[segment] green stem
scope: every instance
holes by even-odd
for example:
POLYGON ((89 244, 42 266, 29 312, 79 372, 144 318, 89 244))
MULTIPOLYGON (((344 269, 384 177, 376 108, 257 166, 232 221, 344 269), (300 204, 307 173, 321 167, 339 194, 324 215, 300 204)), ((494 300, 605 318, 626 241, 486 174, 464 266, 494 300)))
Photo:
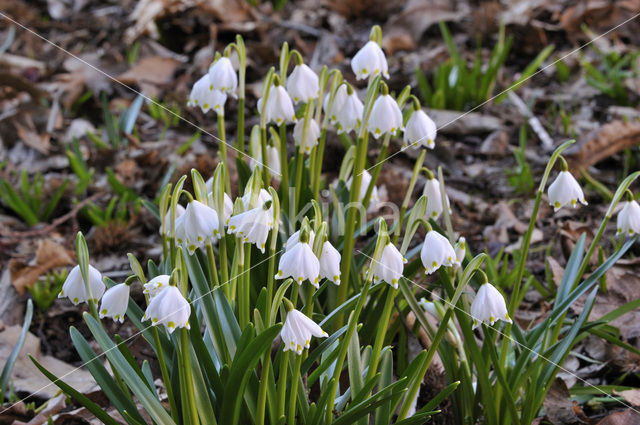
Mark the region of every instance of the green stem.
POLYGON ((239 284, 239 324, 241 329, 244 329, 250 320, 250 274, 248 271, 250 263, 251 244, 244 244, 244 255, 243 274, 239 284))
POLYGON ((230 295, 228 270, 227 249, 227 240, 226 235, 223 234, 220 239, 219 244, 220 265, 220 269, 222 284, 224 286, 224 290, 228 300, 231 300, 230 295))
MULTIPOLYGON (((244 161, 244 134, 245 130, 244 126, 245 116, 245 100, 244 96, 238 98, 238 115, 237 136, 236 147, 240 154, 240 158, 244 161)), ((242 92, 241 95, 245 95, 242 92)))
POLYGON ((302 173, 304 166, 304 154, 298 149, 296 149, 295 160, 295 168, 296 172, 295 179, 295 190, 294 207, 295 205, 294 213, 298 213, 300 206, 300 197, 302 178, 302 173))
MULTIPOLYGON (((355 241, 354 235, 359 211, 357 207, 358 203, 362 179, 362 171, 365 169, 367 145, 368 145, 367 132, 362 137, 358 139, 356 150, 356 155, 350 192, 350 204, 347 208, 347 217, 345 229, 342 255, 341 274, 342 283, 338 287, 334 308, 344 303, 346 300, 350 282, 350 273, 355 241)), ((342 326, 345 314, 341 312, 335 321, 337 328, 342 326)))
POLYGON ((212 283, 214 287, 218 287, 219 285, 218 275, 212 243, 206 243, 206 249, 209 262, 210 266, 209 270, 210 286, 212 283))
POLYGON ((266 404, 267 390, 271 364, 270 349, 263 355, 261 377, 259 385, 259 389, 257 402, 256 407, 256 425, 263 425, 265 418, 266 404))
POLYGON ((364 197, 362 203, 366 208, 368 208, 373 190, 375 187, 378 178, 381 171, 382 165, 385 160, 387 153, 389 143, 390 139, 390 134, 387 134, 385 137, 382 145, 377 159, 375 165, 371 174, 371 180, 368 187, 364 197))
POLYGON ((159 364, 165 388, 170 405, 170 412, 173 420, 177 423, 179 422, 178 413, 179 413, 173 393, 173 389, 166 365, 166 360, 161 345, 157 328, 154 325, 151 329, 153 337, 159 364))
POLYGON ((270 178, 268 158, 267 151, 267 137, 266 126, 261 129, 261 147, 262 165, 261 165, 263 173, 263 181, 265 187, 269 187, 270 183, 270 178))
POLYGON ((280 360, 278 382, 277 389, 278 411, 278 418, 285 417, 285 410, 287 378, 289 351, 284 351, 281 355, 280 360))
MULTIPOLYGON (((220 139, 219 149, 222 161, 226 170, 229 170, 228 166, 227 151, 226 143, 225 126, 224 115, 218 113, 218 135, 220 139)), ((227 192, 231 193, 230 186, 230 180, 227 172, 226 175, 225 184, 227 192)))
POLYGON ((295 418, 297 397, 297 390, 300 379, 299 378, 300 371, 302 359, 302 355, 295 355, 295 359, 293 364, 293 368, 291 378, 291 386, 290 393, 289 408, 288 415, 289 419, 288 424, 296 424, 295 418))
POLYGON ((320 199, 319 193, 322 168, 325 147, 326 141, 326 136, 327 132, 326 127, 321 130, 321 133, 319 143, 316 149, 316 154, 314 170, 313 189, 314 199, 320 199))
POLYGON ((451 317, 453 312, 453 308, 448 308, 428 351, 426 356, 420 366, 420 368, 407 392, 402 408, 398 416, 398 422, 406 417, 409 409, 414 399, 433 358, 440 343, 448 327, 448 322, 451 317))
POLYGON ((371 355, 367 375, 364 382, 368 382, 375 374, 377 370, 380 355, 387 332, 388 325, 393 305, 394 300, 398 290, 390 286, 389 286, 386 299, 378 325, 376 336, 371 355))
POLYGON ((182 371, 184 375, 184 382, 187 393, 183 395, 187 398, 187 404, 188 412, 185 412, 185 417, 190 417, 190 422, 184 422, 193 425, 199 425, 199 419, 193 384, 192 370, 190 356, 190 347, 188 337, 188 330, 185 328, 180 328, 180 352, 182 359, 182 371))
POLYGON ((279 127, 280 149, 280 163, 281 169, 280 188, 282 203, 282 210, 288 213, 289 201, 289 190, 288 159, 286 126, 284 124, 279 127))

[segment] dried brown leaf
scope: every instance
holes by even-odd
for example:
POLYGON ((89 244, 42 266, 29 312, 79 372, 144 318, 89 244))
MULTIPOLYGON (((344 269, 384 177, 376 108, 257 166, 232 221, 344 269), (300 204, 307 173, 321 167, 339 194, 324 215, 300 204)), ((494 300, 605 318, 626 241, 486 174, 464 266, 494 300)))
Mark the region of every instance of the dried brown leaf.
POLYGON ((564 381, 560 378, 556 378, 546 396, 543 404, 547 417, 552 424, 557 425, 570 425, 583 423, 578 417, 574 411, 574 406, 571 400, 569 391, 564 381))
POLYGON ((116 78, 127 85, 138 84, 147 95, 153 96, 157 94, 158 90, 156 86, 167 84, 171 82, 173 74, 179 62, 176 59, 157 56, 153 56, 142 59, 126 72, 116 78))
POLYGON ((590 133, 588 136, 566 151, 566 155, 571 171, 576 172, 581 168, 585 169, 627 148, 640 144, 640 122, 627 122, 620 120, 616 120, 604 125, 594 132, 590 133))
POLYGON ((9 267, 11 274, 11 283, 19 294, 24 294, 26 287, 30 286, 44 273, 54 268, 61 267, 73 264, 73 260, 71 255, 64 247, 49 239, 43 239, 39 244, 36 253, 35 264, 31 265, 25 264, 18 260, 12 259, 9 262, 9 267))
POLYGON ((596 424, 599 425, 640 425, 640 414, 630 409, 620 412, 616 412, 609 415, 601 421, 596 424))

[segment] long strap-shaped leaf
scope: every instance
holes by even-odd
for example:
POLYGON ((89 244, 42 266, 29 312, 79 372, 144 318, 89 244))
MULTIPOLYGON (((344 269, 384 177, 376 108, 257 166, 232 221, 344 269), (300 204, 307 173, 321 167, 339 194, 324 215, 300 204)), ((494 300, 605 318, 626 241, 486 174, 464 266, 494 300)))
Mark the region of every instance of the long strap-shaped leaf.
POLYGON ((175 423, 165 409, 153 392, 147 387, 146 382, 141 379, 106 333, 100 324, 90 314, 84 313, 84 319, 97 342, 100 346, 113 366, 118 372, 127 385, 132 391, 155 422, 165 425, 173 425, 175 423))

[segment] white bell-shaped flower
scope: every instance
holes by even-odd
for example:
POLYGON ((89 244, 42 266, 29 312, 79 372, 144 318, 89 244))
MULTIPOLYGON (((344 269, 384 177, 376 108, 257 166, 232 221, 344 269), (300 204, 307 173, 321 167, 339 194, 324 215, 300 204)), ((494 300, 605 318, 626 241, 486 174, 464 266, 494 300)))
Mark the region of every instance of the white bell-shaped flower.
POLYGON ((319 79, 317 75, 310 67, 305 64, 301 64, 295 66, 286 83, 286 88, 295 103, 301 102, 305 103, 312 99, 317 98, 319 93, 319 79))
POLYGON ((253 192, 247 192, 243 195, 241 199, 243 204, 244 209, 247 210, 260 206, 264 205, 267 201, 271 201, 272 198, 268 191, 264 189, 260 189, 260 190, 256 199, 255 204, 251 203, 251 200, 253 192))
POLYGON ((308 279, 310 283, 317 288, 319 285, 319 262, 308 242, 299 242, 292 248, 284 253, 280 258, 277 275, 275 275, 276 279, 284 279, 291 277, 299 284, 308 279))
MULTIPOLYGON (((85 290, 84 280, 79 265, 76 265, 69 273, 58 295, 58 298, 62 298, 66 297, 75 305, 88 301, 88 295, 85 290)), ((105 285, 102 280, 102 275, 97 269, 90 265, 89 264, 88 269, 89 288, 90 288, 92 299, 95 303, 101 298, 105 291, 105 285)))
POLYGON ((191 311, 191 307, 189 303, 183 296, 179 289, 174 286, 168 286, 162 289, 150 302, 141 321, 151 320, 152 325, 157 325, 162 324, 166 326, 171 334, 175 329, 184 327, 190 330, 190 326, 188 322, 191 311))
MULTIPOLYGON (((170 207, 164 217, 166 237, 170 237, 172 236, 171 225, 171 212, 170 207)), ((178 204, 176 205, 175 214, 176 220, 182 215, 184 214, 185 210, 185 209, 182 205, 178 204)), ((159 230, 160 234, 162 234, 162 225, 159 230)))
MULTIPOLYGON (((361 180, 360 191, 358 201, 362 202, 365 196, 372 179, 371 174, 367 170, 363 170, 361 180)), ((380 199, 379 199, 377 187, 374 186, 371 194, 370 205, 376 205, 380 199)), ((352 181, 353 177, 351 177, 347 180, 346 185, 347 189, 351 190, 352 181)))
POLYGON ((280 334, 284 345, 283 351, 293 350, 298 354, 302 354, 303 348, 310 348, 310 340, 312 336, 321 338, 329 336, 316 323, 298 310, 293 309, 288 312, 280 334))
POLYGON ((433 317, 438 320, 442 320, 438 312, 434 302, 430 301, 429 301, 423 297, 419 301, 419 305, 428 313, 433 317))
POLYGON ((584 198, 583 192, 579 184, 569 171, 561 171, 554 182, 548 187, 548 197, 550 205, 554 207, 554 211, 558 211, 562 207, 566 205, 570 205, 575 208, 578 201, 584 205, 589 205, 584 198))
MULTIPOLYGON (((226 192, 223 195, 223 209, 222 213, 223 221, 225 224, 233 212, 233 202, 230 196, 226 192)), ((213 205, 213 177, 210 177, 205 183, 206 190, 207 192, 209 205, 213 205)), ((221 212, 216 210, 216 213, 220 216, 221 212)))
POLYGON ((228 222, 228 232, 241 237, 243 242, 248 243, 253 243, 264 253, 269 232, 273 227, 273 212, 270 207, 265 210, 264 206, 254 208, 231 217, 228 222))
MULTIPOLYGON (((299 242, 300 230, 299 230, 290 235, 290 236, 287 240, 284 245, 287 251, 294 247, 299 242)), ((309 232, 309 245, 312 246, 314 245, 315 236, 315 232, 311 229, 309 232)))
POLYGON ((100 318, 108 317, 113 318, 114 321, 124 322, 124 317, 128 307, 130 288, 126 283, 120 283, 106 290, 102 298, 99 313, 100 318))
POLYGON ((377 139, 382 135, 388 133, 394 136, 403 128, 403 120, 402 113, 395 99, 391 95, 385 94, 387 95, 380 95, 374 103, 368 121, 368 129, 373 136, 377 139))
MULTIPOLYGON (((422 194, 427 196, 427 204, 425 214, 425 220, 431 219, 436 220, 439 218, 443 211, 443 205, 439 181, 434 178, 428 178, 422 194)), ((445 196, 449 213, 451 213, 448 196, 445 196)))
POLYGON ((397 289, 399 280, 402 277, 404 265, 407 261, 400 252, 390 241, 384 248, 379 261, 375 264, 374 273, 374 280, 376 283, 382 281, 386 282, 395 289, 397 289))
POLYGON ((323 101, 323 109, 326 115, 328 115, 331 123, 334 124, 337 122, 338 116, 348 97, 348 90, 346 85, 342 84, 337 88, 334 98, 333 102, 329 110, 330 94, 331 93, 327 93, 323 101))
POLYGON ((433 149, 435 145, 434 141, 435 141, 437 130, 435 123, 422 109, 412 111, 405 127, 404 134, 404 145, 416 148, 422 146, 426 148, 433 149))
POLYGON ((618 214, 617 221, 617 234, 631 235, 640 233, 640 205, 634 200, 633 200, 625 203, 625 204, 618 214))
POLYGON ((473 330, 483 322, 492 325, 498 320, 502 320, 508 323, 512 323, 507 310, 505 301, 503 296, 494 286, 489 283, 484 283, 479 289, 470 307, 470 314, 473 319, 473 330))
POLYGON ((335 284, 340 286, 340 270, 341 254, 334 248, 330 242, 326 241, 323 244, 321 254, 319 259, 320 271, 320 276, 329 280, 335 284))
POLYGON ((466 254, 466 240, 464 237, 460 236, 457 242, 454 246, 454 248, 456 255, 456 260, 458 264, 462 264, 466 254))
POLYGON ((224 115, 224 107, 227 97, 226 93, 213 89, 210 83, 209 75, 206 74, 194 84, 186 106, 193 107, 199 106, 203 113, 213 110, 220 115, 224 115))
POLYGON ((317 144, 320 136, 320 129, 315 120, 311 119, 307 120, 301 119, 295 124, 293 132, 293 137, 296 145, 308 155, 311 151, 317 144), (304 132, 305 126, 306 122, 306 133, 304 132))
POLYGON ((185 213, 176 220, 176 239, 179 244, 185 244, 190 254, 193 254, 197 248, 202 246, 206 243, 215 242, 219 234, 219 220, 216 211, 212 208, 196 200, 192 200, 187 206, 185 213))
POLYGON ((226 57, 220 57, 210 68, 208 73, 211 85, 213 90, 217 90, 223 93, 227 93, 234 96, 238 85, 238 78, 230 59, 226 57))
POLYGON ((351 67, 358 80, 367 78, 370 75, 374 75, 381 73, 385 78, 389 78, 387 61, 384 53, 380 46, 375 41, 369 41, 358 51, 351 61, 351 67))
POLYGON ((425 273, 430 274, 434 272, 442 266, 450 266, 459 265, 454 248, 446 237, 431 229, 426 236, 421 251, 421 257, 423 265, 426 268, 425 273))
POLYGON ((149 300, 153 299, 161 290, 169 286, 170 279, 170 275, 158 275, 142 286, 144 286, 143 293, 149 295, 149 300))
POLYGON ((351 95, 347 95, 345 100, 337 114, 336 124, 337 134, 348 133, 359 128, 362 121, 364 104, 360 100, 355 91, 351 95))
MULTIPOLYGON (((267 166, 269 171, 277 178, 280 174, 281 170, 280 163, 280 157, 278 149, 274 146, 267 146, 267 166)), ((254 170, 256 166, 261 167, 263 163, 262 154, 261 150, 258 150, 250 160, 249 166, 252 171, 254 170)))
MULTIPOLYGON (((267 123, 272 122, 278 125, 294 122, 296 121, 295 113, 292 101, 284 87, 274 85, 270 88, 266 104, 264 108, 265 119, 267 123)), ((263 114, 263 100, 261 97, 257 103, 258 113, 263 114)))

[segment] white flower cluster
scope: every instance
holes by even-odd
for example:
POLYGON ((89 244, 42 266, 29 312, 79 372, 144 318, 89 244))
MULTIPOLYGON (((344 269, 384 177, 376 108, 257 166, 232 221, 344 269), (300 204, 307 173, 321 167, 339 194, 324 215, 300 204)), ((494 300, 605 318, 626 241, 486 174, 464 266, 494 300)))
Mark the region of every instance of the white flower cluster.
POLYGON ((187 104, 190 107, 199 107, 205 113, 211 110, 215 111, 219 115, 224 115, 224 106, 228 95, 235 97, 238 84, 238 79, 235 71, 229 58, 225 57, 220 57, 210 68, 208 72, 199 79, 194 85, 191 91, 187 104))
POLYGON ((327 241, 323 242, 319 256, 315 255, 312 248, 315 236, 312 230, 309 233, 309 240, 304 242, 299 240, 300 235, 300 231, 297 231, 290 236, 285 245, 287 250, 280 258, 276 279, 285 279, 289 277, 293 278, 298 284, 302 284, 307 279, 314 287, 318 288, 320 279, 324 278, 339 286, 340 283, 340 268, 341 254, 327 241))

